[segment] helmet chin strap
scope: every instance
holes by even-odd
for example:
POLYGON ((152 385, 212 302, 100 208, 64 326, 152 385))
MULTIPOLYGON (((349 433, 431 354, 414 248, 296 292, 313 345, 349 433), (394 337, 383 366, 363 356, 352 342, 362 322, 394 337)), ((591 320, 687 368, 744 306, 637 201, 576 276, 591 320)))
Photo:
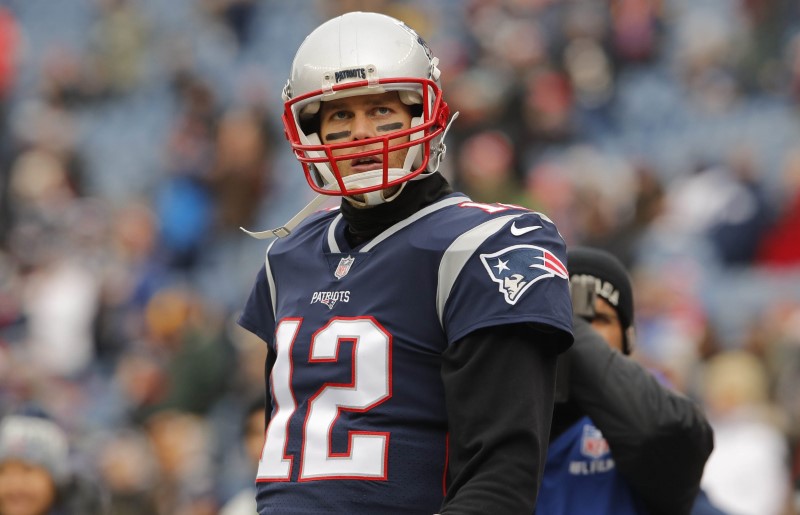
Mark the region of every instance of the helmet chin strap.
MULTIPOLYGON (((404 188, 406 183, 405 182, 398 185, 398 188, 395 192, 388 196, 386 195, 387 191, 386 189, 368 192, 357 196, 343 196, 353 205, 360 208, 366 208, 390 202, 396 198, 397 198, 404 188), (356 198, 360 196, 363 200, 356 198)), ((397 171, 401 169, 389 169, 390 175, 393 171, 397 171)))
POLYGON ((308 216, 319 209, 322 205, 332 197, 328 195, 318 194, 303 208, 288 221, 284 225, 277 228, 268 230, 253 232, 241 227, 239 228, 251 237, 258 239, 267 239, 275 237, 283 238, 289 235, 299 223, 303 221, 308 216))
MULTIPOLYGON (((274 237, 281 238, 290 235, 294 228, 308 216, 320 208, 324 203, 335 195, 319 194, 287 222, 283 226, 273 229, 255 232, 239 227, 245 233, 257 239, 266 239, 274 237)), ((398 197, 406 183, 402 183, 396 192, 388 197, 384 195, 385 190, 381 190, 370 192, 364 194, 364 201, 357 200, 351 196, 343 197, 358 207, 369 207, 391 201, 398 197)), ((342 179, 346 186, 359 188, 379 184, 383 176, 383 169, 359 173, 342 179)), ((390 168, 388 174, 390 179, 401 177, 407 174, 407 170, 395 168, 390 168)))

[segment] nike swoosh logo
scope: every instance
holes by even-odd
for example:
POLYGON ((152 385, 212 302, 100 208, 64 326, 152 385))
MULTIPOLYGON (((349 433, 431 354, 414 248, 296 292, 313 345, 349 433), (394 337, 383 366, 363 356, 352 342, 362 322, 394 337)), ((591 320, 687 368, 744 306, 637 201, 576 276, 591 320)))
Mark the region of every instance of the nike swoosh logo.
POLYGON ((520 228, 516 227, 516 222, 513 222, 510 230, 513 236, 520 236, 525 234, 537 230, 543 227, 539 225, 533 226, 520 228))

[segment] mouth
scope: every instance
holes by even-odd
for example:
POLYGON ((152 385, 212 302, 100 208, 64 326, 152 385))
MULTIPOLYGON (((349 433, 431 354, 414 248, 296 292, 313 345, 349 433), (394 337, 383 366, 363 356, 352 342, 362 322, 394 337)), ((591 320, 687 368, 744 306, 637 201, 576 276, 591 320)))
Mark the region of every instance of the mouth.
POLYGON ((369 171, 381 168, 383 163, 381 159, 377 156, 369 156, 365 157, 351 160, 350 165, 352 171, 358 172, 362 172, 369 171))

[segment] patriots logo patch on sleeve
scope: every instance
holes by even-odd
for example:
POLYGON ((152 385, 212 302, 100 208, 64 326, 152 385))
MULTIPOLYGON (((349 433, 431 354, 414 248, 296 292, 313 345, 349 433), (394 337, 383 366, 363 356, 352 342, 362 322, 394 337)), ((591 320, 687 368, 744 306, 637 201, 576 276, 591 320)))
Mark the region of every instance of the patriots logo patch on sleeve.
POLYGON ((481 254, 480 258, 491 279, 499 285, 499 290, 508 304, 514 305, 533 284, 542 279, 557 277, 568 280, 568 273, 566 267, 553 253, 541 247, 530 245, 515 245, 491 254, 481 254))

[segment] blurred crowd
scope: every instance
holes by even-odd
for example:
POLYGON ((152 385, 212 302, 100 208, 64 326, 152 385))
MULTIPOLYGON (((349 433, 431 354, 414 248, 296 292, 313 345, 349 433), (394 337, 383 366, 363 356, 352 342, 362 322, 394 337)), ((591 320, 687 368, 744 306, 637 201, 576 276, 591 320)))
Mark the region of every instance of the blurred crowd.
POLYGON ((264 344, 234 324, 266 248, 238 230, 278 227, 312 197, 282 135, 280 94, 293 54, 305 34, 327 18, 348 10, 384 11, 415 26, 441 60, 446 100, 460 115, 449 134, 445 174, 476 201, 516 203, 543 212, 556 222, 567 242, 607 248, 630 267, 636 288, 637 336, 635 356, 705 407, 717 439, 702 485, 714 501, 734 514, 787 515, 800 511, 800 43, 800 4, 787 0, 294 0, 0 0, 0 414, 46 415, 63 429, 70 443, 69 465, 102 487, 114 514, 235 515, 237 494, 250 491, 254 475, 251 414, 263 397, 264 344))

